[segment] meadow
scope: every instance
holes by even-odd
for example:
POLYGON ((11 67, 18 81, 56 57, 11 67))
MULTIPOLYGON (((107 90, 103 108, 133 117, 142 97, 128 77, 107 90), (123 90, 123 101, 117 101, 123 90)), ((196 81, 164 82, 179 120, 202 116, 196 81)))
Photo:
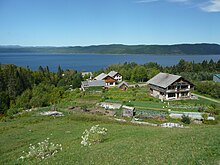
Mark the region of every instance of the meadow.
POLYGON ((182 164, 220 164, 220 145, 219 136, 220 138, 219 124, 210 126, 205 125, 201 126, 190 126, 190 128, 181 129, 175 128, 165 128, 134 125, 127 123, 120 123, 110 120, 106 117, 102 116, 96 116, 88 114, 76 113, 67 113, 62 117, 43 117, 38 115, 39 110, 26 113, 13 119, 8 119, 8 122, 1 122, 0 133, 0 164, 182 164), (28 151, 29 144, 35 144, 49 137, 52 142, 62 144, 63 150, 58 153, 53 157, 40 161, 29 161, 21 162, 17 159, 22 155, 22 151, 28 151), (97 124, 108 129, 108 133, 104 142, 99 144, 88 147, 85 147, 80 144, 83 131, 97 124))
MULTIPOLYGON (((219 128, 220 124, 212 125, 205 125, 207 124, 197 125, 194 124, 186 125, 190 128, 169 128, 155 127, 133 124, 129 122, 122 123, 112 120, 106 116, 74 111, 68 108, 75 106, 90 108, 88 107, 95 107, 100 101, 121 103, 121 104, 133 106, 139 111, 148 110, 149 113, 167 113, 167 102, 162 102, 150 96, 147 88, 130 88, 127 92, 116 88, 105 90, 89 90, 84 92, 77 90, 70 92, 66 92, 65 96, 56 106, 57 110, 63 112, 64 116, 60 117, 42 116, 39 115, 40 112, 51 110, 51 107, 37 108, 35 110, 11 117, 3 117, 0 122, 0 164, 80 164, 158 164, 188 164, 220 164, 220 133, 219 128), (46 139, 49 138, 51 142, 61 144, 63 149, 54 156, 44 160, 30 160, 22 161, 18 158, 23 155, 23 151, 28 152, 30 144, 36 144, 46 139), (107 135, 105 139, 102 143, 85 147, 80 144, 82 135, 85 129, 89 129, 92 126, 97 124, 108 129, 107 135)), ((207 100, 200 99, 196 100, 173 101, 169 104, 192 106, 196 106, 201 105, 209 108, 213 103, 207 100)), ((146 121, 157 123, 161 123, 163 121, 154 121, 154 119, 150 119, 146 121)), ((180 120, 173 120, 168 118, 166 121, 173 121, 181 123, 180 120)), ((215 109, 219 112, 219 104, 215 104, 215 109)), ((184 111, 185 109, 178 108, 175 110, 184 111)), ((131 119, 125 118, 128 122, 131 119)))

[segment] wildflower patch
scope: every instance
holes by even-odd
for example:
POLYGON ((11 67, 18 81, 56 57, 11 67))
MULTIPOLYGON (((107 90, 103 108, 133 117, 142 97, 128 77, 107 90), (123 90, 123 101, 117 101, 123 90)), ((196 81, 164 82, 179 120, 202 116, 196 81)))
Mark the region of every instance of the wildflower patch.
POLYGON ((62 145, 60 144, 55 144, 49 141, 49 138, 47 138, 47 139, 41 142, 40 142, 36 145, 34 145, 30 144, 28 153, 23 151, 24 155, 23 155, 18 159, 23 161, 27 160, 31 160, 34 159, 43 160, 53 156, 59 152, 60 151, 62 151, 62 145))
POLYGON ((83 132, 83 136, 81 136, 82 139, 81 144, 84 146, 89 146, 93 144, 97 144, 103 142, 104 140, 104 138, 107 134, 107 129, 103 127, 102 129, 99 125, 94 125, 96 126, 92 126, 89 131, 88 129, 87 131, 87 129, 83 132))

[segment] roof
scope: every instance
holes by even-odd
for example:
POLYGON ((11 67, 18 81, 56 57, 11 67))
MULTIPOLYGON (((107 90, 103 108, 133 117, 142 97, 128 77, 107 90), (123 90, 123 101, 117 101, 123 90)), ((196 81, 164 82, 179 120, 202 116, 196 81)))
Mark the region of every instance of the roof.
POLYGON ((122 82, 119 84, 118 83, 118 87, 122 86, 123 84, 128 87, 130 86, 124 81, 122 82))
POLYGON ((215 74, 214 76, 219 78, 220 80, 220 74, 215 74))
POLYGON ((105 81, 101 80, 91 80, 89 81, 84 81, 82 82, 82 86, 87 87, 101 86, 105 86, 105 81))
POLYGON ((106 75, 108 74, 102 73, 100 74, 93 79, 96 80, 102 80, 107 76, 109 75, 106 75))
POLYGON ((111 71, 107 74, 112 77, 113 77, 117 74, 119 73, 115 71, 111 71))
POLYGON ((180 78, 181 78, 181 76, 165 73, 159 73, 147 82, 149 84, 158 86, 163 88, 167 88, 170 85, 176 81, 180 78))
POLYGON ((134 110, 136 108, 132 107, 123 105, 122 108, 123 109, 134 110))

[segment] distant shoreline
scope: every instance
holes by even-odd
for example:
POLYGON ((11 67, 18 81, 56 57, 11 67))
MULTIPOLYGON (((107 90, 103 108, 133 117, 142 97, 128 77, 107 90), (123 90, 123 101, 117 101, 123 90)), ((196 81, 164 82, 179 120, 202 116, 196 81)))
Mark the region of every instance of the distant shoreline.
POLYGON ((189 44, 167 45, 123 45, 119 44, 107 45, 83 46, 55 47, 25 47, 19 46, 15 47, 11 46, 0 46, 0 53, 37 53, 58 54, 87 54, 114 55, 220 55, 220 45, 216 44, 211 44, 204 43, 200 44, 189 44))
POLYGON ((13 54, 22 55, 27 54, 46 55, 101 55, 99 56, 104 55, 116 55, 114 56, 126 55, 130 56, 131 55, 133 56, 138 55, 149 56, 147 55, 152 56, 180 56, 178 55, 185 56, 195 56, 193 55, 198 56, 198 55, 205 56, 220 56, 220 54, 115 54, 111 53, 113 54, 101 53, 61 53, 57 52, 59 53, 53 52, 55 53, 51 52, 0 52, 1 56, 3 54, 13 54))

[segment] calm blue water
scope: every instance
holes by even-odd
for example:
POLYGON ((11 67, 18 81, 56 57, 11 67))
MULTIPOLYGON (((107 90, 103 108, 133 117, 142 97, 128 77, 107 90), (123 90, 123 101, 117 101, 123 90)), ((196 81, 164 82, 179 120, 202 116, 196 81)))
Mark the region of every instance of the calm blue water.
POLYGON ((163 66, 169 66, 174 65, 178 63, 181 58, 188 61, 200 62, 204 60, 208 60, 212 59, 217 62, 220 58, 220 55, 107 55, 85 54, 59 54, 27 53, 0 53, 0 64, 13 64, 26 67, 29 66, 30 69, 34 70, 38 69, 40 65, 44 67, 49 65, 50 71, 57 71, 58 65, 60 65, 62 69, 74 69, 80 71, 96 71, 107 67, 111 64, 118 63, 131 62, 135 62, 139 64, 142 64, 150 62, 156 62, 163 66))

